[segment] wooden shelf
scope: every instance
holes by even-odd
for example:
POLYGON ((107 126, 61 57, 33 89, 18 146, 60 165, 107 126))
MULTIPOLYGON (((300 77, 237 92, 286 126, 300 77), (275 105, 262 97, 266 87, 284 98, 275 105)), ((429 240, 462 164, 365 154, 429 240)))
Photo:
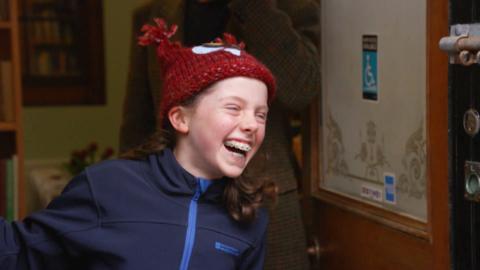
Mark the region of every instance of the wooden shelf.
MULTIPOLYGON (((23 218, 25 215, 25 193, 24 170, 24 156, 23 131, 21 122, 22 118, 22 108, 21 104, 22 98, 21 72, 20 43, 19 35, 21 29, 18 23, 18 0, 8 0, 8 20, 0 20, 0 63, 0 74, 5 75, 12 80, 0 80, 0 99, 2 111, 2 120, 0 120, 0 157, 2 160, 2 173, 0 175, 0 184, 4 185, 8 182, 13 188, 8 198, 2 197, 0 214, 10 220, 23 218), (5 175, 7 163, 11 166, 13 174, 5 175)), ((2 16, 6 17, 3 10, 2 16)))
POLYGON ((16 123, 4 122, 0 122, 0 132, 5 131, 15 131, 17 130, 17 126, 16 123))

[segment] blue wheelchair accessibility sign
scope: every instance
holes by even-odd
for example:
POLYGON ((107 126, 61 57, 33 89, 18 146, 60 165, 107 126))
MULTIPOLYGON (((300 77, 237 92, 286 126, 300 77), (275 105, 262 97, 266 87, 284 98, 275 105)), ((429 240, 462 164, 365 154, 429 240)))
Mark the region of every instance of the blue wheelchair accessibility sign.
POLYGON ((378 82, 377 49, 377 36, 369 35, 365 35, 362 37, 363 45, 362 75, 363 87, 362 85, 363 93, 363 98, 369 100, 378 100, 378 82))

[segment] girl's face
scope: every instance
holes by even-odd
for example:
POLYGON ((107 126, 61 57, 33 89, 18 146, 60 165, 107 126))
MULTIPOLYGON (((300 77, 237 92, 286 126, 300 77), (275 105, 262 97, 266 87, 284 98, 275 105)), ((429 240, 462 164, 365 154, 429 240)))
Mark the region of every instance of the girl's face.
POLYGON ((233 178, 240 176, 246 166, 263 142, 268 111, 267 98, 267 87, 262 81, 244 77, 233 77, 218 82, 203 91, 196 99, 192 106, 183 109, 186 129, 180 132, 174 152, 177 159, 182 166, 194 176, 215 179, 225 176, 233 178))

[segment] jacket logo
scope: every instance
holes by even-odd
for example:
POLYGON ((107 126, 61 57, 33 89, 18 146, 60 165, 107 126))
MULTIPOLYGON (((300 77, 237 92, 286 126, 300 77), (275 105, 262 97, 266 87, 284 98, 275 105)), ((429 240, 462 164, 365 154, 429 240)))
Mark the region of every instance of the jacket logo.
POLYGON ((215 248, 220 251, 227 253, 231 255, 238 256, 240 255, 240 251, 239 250, 235 248, 224 244, 219 242, 215 242, 215 248))

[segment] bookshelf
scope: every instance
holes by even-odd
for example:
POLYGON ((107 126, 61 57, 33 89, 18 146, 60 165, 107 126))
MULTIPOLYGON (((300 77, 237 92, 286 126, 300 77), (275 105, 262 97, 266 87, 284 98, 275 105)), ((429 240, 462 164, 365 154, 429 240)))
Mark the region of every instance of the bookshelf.
POLYGON ((24 188, 24 176, 23 167, 24 154, 22 120, 22 101, 21 67, 19 35, 18 10, 18 4, 17 0, 0 0, 0 214, 9 219, 15 219, 25 217, 24 188))
POLYGON ((20 18, 22 54, 22 67, 23 97, 24 105, 40 106, 86 104, 105 104, 103 41, 102 1, 94 0, 20 0, 20 18))

